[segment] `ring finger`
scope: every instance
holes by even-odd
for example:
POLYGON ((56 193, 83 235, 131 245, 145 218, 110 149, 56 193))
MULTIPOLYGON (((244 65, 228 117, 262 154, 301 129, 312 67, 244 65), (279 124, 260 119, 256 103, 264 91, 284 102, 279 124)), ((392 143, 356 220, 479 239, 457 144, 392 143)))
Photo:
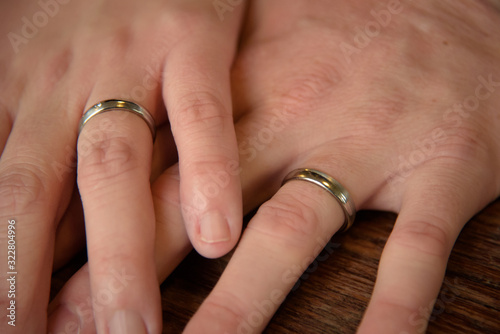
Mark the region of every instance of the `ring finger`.
MULTIPOLYGON (((93 301, 103 306, 100 312, 95 312, 96 325, 98 332, 123 333, 126 329, 136 333, 160 333, 161 323, 159 292, 154 263, 154 226, 155 220, 149 179, 151 170, 152 148, 153 141, 150 130, 142 118, 129 112, 113 110, 89 119, 81 132, 78 143, 78 181, 85 214, 92 296, 93 301)), ((144 77, 148 75, 139 65, 141 61, 130 59, 130 63, 124 62, 122 66, 110 66, 108 70, 102 70, 102 79, 98 79, 86 107, 110 98, 125 99, 139 87, 144 77)), ((146 91, 141 103, 158 120, 158 89, 146 91)))
MULTIPOLYGON (((236 251, 216 286, 187 326, 186 333, 197 333, 203 331, 207 333, 230 332, 234 333, 261 332, 303 272, 321 251, 335 232, 339 230, 344 222, 345 216, 342 208, 331 194, 312 183, 294 181, 284 184, 271 199, 262 205, 248 226, 236 251)), ((355 177, 344 176, 343 183, 355 191, 354 202, 361 203, 370 190, 370 186, 360 191, 355 177)), ((318 166, 312 159, 304 162, 303 166, 318 166)), ((330 171, 336 170, 331 166, 325 166, 319 170, 330 171)), ((366 168, 366 175, 370 174, 369 168, 366 168)))

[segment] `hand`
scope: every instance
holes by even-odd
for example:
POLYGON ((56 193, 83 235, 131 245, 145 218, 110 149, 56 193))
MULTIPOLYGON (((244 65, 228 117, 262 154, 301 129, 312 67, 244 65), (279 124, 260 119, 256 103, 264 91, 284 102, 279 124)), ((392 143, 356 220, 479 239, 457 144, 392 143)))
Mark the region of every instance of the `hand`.
MULTIPOLYGON (((6 251, 9 221, 15 221, 16 243, 16 328, 4 321, 0 323, 0 332, 38 333, 46 328, 48 295, 56 229, 63 216, 71 223, 72 216, 65 215, 74 188, 78 123, 83 112, 96 103, 108 99, 124 99, 139 103, 151 112, 158 126, 171 127, 179 153, 181 182, 180 189, 188 232, 199 252, 211 258, 225 253, 237 242, 241 226, 241 194, 237 175, 226 175, 225 186, 217 196, 204 198, 203 207, 191 201, 201 198, 200 191, 212 185, 211 175, 222 166, 232 165, 238 158, 232 117, 229 76, 244 5, 236 6, 223 22, 211 3, 198 0, 150 1, 146 4, 134 0, 118 1, 109 0, 77 2, 50 0, 35 3, 23 1, 1 5, 0 12, 6 14, 0 21, 3 36, 0 54, 0 220, 1 231, 0 248, 6 251)), ((126 313, 137 328, 134 332, 160 333, 161 319, 158 285, 153 257, 154 247, 155 220, 149 179, 151 170, 152 142, 149 129, 139 117, 123 112, 110 112, 92 119, 84 128, 78 141, 78 183, 85 213, 91 287, 94 301, 107 298, 95 320, 99 332, 109 332, 112 323, 121 329, 126 313), (124 288, 102 298, 98 293, 116 285, 117 276, 135 277, 124 288)), ((13 299, 7 297, 7 264, 5 260, 1 265, 0 306, 5 310, 13 299)), ((175 148, 166 152, 169 160, 176 160, 175 148)))
MULTIPOLYGON (((290 182, 280 188, 283 177, 297 167, 317 168, 335 177, 349 190, 358 208, 397 211, 399 217, 384 253, 372 301, 359 332, 380 333, 418 332, 407 319, 422 306, 427 307, 437 294, 450 250, 460 230, 470 217, 499 194, 499 120, 495 111, 500 101, 500 82, 497 27, 499 18, 485 5, 475 4, 463 5, 429 1, 389 8, 368 0, 358 8, 353 3, 295 2, 253 1, 239 57, 233 72, 235 110, 240 146, 245 213, 275 195, 262 206, 247 228, 231 261, 216 287, 186 328, 186 332, 207 333, 260 332, 308 264, 343 222, 345 216, 336 201, 320 188, 305 182, 290 182), (374 20, 372 9, 380 15, 390 13, 390 22, 363 48, 355 26, 363 27, 374 20), (475 111, 453 106, 475 99, 476 91, 482 97, 475 111), (256 324, 250 317, 261 315, 263 321, 256 324), (427 57, 420 57, 423 48, 427 57)), ((159 276, 165 277, 181 255, 182 242, 169 248, 169 240, 185 240, 175 224, 181 216, 174 211, 178 198, 174 166, 162 179, 165 185, 153 188, 158 227, 157 244, 165 247, 157 253, 159 276)), ((69 282, 55 302, 74 306, 80 320, 82 309, 78 307, 88 294, 83 274, 69 282)))
POLYGON ((292 181, 280 188, 283 177, 291 170, 302 167, 316 168, 331 175, 348 189, 358 209, 394 210, 399 216, 383 253, 372 298, 359 329, 359 333, 420 333, 421 328, 410 321, 412 314, 429 305, 437 297, 450 251, 464 224, 477 212, 500 194, 500 30, 500 13, 485 2, 458 3, 449 1, 398 2, 325 2, 265 0, 252 2, 248 27, 233 74, 235 109, 238 113, 237 132, 240 145, 245 208, 254 207, 277 191, 271 199, 263 204, 244 232, 240 243, 220 280, 186 328, 186 333, 260 333, 308 264, 319 252, 318 242, 325 244, 343 223, 344 215, 338 204, 328 193, 309 183, 292 181))

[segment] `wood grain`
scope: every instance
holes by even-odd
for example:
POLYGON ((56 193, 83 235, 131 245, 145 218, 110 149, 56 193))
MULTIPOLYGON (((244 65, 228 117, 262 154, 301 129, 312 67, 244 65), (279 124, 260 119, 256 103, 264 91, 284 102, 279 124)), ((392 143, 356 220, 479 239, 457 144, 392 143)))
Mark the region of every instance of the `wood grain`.
MULTIPOLYGON (((380 255, 394 224, 396 216, 390 213, 370 212, 360 212, 351 231, 330 240, 329 249, 334 250, 331 254, 325 251, 319 255, 316 262, 300 280, 297 289, 291 292, 269 324, 264 333, 354 333, 368 303, 375 279, 380 255)), ((500 200, 497 200, 472 219, 465 227, 456 243, 450 258, 445 280, 431 318, 427 333, 459 333, 500 334, 500 200)), ((215 284, 231 255, 217 260, 209 260, 202 258, 193 252, 161 286, 164 327, 164 333, 181 333, 185 325, 215 284)), ((81 258, 54 275, 52 296, 64 282, 81 263, 81 258)), ((425 315, 417 314, 410 321, 420 330, 425 315)))

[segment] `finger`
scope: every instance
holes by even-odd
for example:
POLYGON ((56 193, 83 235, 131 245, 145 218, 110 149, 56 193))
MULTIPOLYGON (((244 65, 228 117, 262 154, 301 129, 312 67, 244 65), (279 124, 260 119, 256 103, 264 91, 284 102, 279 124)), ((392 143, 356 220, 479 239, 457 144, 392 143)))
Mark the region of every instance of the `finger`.
POLYGON ((192 245, 189 241, 182 216, 180 205, 180 181, 178 164, 163 173, 154 184, 152 189, 155 206, 156 224, 155 258, 159 282, 163 282, 167 277, 180 262, 192 249, 192 245))
POLYGON ((98 312, 102 311, 102 305, 98 304, 94 305, 92 301, 92 295, 90 285, 90 279, 88 263, 81 268, 68 280, 48 307, 48 320, 47 333, 52 334, 66 333, 69 334, 96 334, 96 328, 94 320, 94 312, 98 312))
MULTIPOLYGON (((46 307, 49 295, 55 228, 68 204, 71 192, 71 178, 74 174, 74 169, 67 165, 67 147, 76 140, 73 130, 77 122, 75 118, 60 116, 64 98, 53 103, 47 103, 45 99, 36 98, 26 92, 25 99, 3 152, 0 161, 0 209, 1 243, 2 249, 7 249, 7 226, 9 220, 15 221, 15 259, 11 266, 4 260, 0 266, 1 276, 0 291, 10 291, 6 279, 15 276, 15 289, 18 293, 12 294, 10 299, 2 297, 0 304, 4 310, 11 306, 10 300, 15 301, 16 310, 15 323, 20 332, 30 333, 45 327, 46 319, 46 307), (19 274, 5 276, 9 272, 18 272, 19 274)), ((12 328, 7 321, 1 321, 0 332, 7 332, 12 328)), ((68 107, 68 115, 75 110, 75 104, 68 107)))
MULTIPOLYGON (((258 333, 262 331, 278 307, 299 278, 343 223, 345 218, 341 207, 332 195, 316 185, 302 181, 289 181, 271 199, 262 205, 246 229, 238 246, 230 262, 214 289, 201 306, 186 328, 185 333, 197 333, 201 331, 205 333, 258 333)), ((351 177, 347 176, 343 182, 346 187, 353 187, 354 201, 361 204, 372 189, 358 187, 354 172, 351 177)), ((304 164, 322 170, 335 171, 333 167, 321 168, 310 160, 304 164)), ((366 175, 371 175, 367 168, 366 175)))
MULTIPOLYGON (((85 247, 85 229, 83 215, 83 210, 80 196, 77 189, 75 189, 70 204, 57 228, 55 243, 54 256, 53 271, 58 270, 67 263, 85 247)), ((176 162, 176 152, 170 130, 167 124, 158 129, 154 147, 151 180, 156 180, 166 168, 172 165, 176 162)), ((178 189, 176 193, 178 196, 178 189)))
POLYGON ((409 181, 403 197, 401 210, 393 230, 383 251, 373 295, 358 331, 360 333, 424 333, 443 279, 448 258, 454 243, 465 223, 487 203, 480 203, 480 198, 484 198, 483 194, 491 187, 487 185, 479 186, 481 177, 466 171, 464 167, 439 162, 422 171, 418 171, 409 181))
POLYGON ((269 201, 261 207, 246 229, 236 250, 218 283, 186 327, 185 333, 257 333, 261 332, 302 273, 326 244, 330 236, 342 225, 344 217, 342 209, 328 194, 316 186, 299 181, 288 183, 269 201))
POLYGON ((138 326, 133 329, 138 333, 146 333, 146 325, 150 333, 160 332, 159 315, 159 293, 154 272, 153 253, 154 231, 154 214, 149 182, 152 145, 151 133, 145 123, 138 116, 125 112, 112 111, 91 121, 81 133, 78 144, 79 157, 78 168, 78 181, 85 214, 88 252, 93 299, 109 298, 102 312, 97 313, 96 324, 99 331, 117 333, 124 330, 123 326, 138 326), (95 294, 103 289, 109 289, 117 279, 117 275, 133 278, 126 288, 114 294, 103 296, 95 294), (92 130, 99 130, 99 125, 109 121, 117 126, 113 129, 100 130, 102 136, 96 140, 91 137, 92 130), (128 312, 132 323, 127 324, 124 316, 128 312))
POLYGON ((238 175, 238 152, 232 116, 229 73, 236 47, 238 28, 243 6, 238 6, 227 20, 222 23, 213 13, 213 8, 207 8, 191 33, 189 40, 179 44, 169 55, 165 70, 165 84, 163 93, 179 155, 183 215, 191 242, 200 254, 209 257, 218 257, 229 251, 236 243, 240 235, 242 222, 241 195, 241 188, 238 175))
MULTIPOLYGON (((161 315, 158 284, 155 273, 154 260, 154 211, 149 180, 151 171, 153 137, 146 122, 140 117, 124 110, 107 112, 90 119, 81 132, 78 142, 78 182, 85 215, 91 289, 93 302, 100 302, 103 306, 101 312, 96 312, 96 325, 98 332, 122 333, 127 330, 133 333, 159 333, 161 329, 161 315), (124 279, 127 284, 123 289, 114 288, 124 279)), ((108 60, 101 63, 101 71, 85 109, 101 101, 109 99, 126 99, 148 74, 143 64, 156 62, 148 58, 144 59, 137 53, 127 53, 119 47, 112 52, 116 58, 121 54, 124 60, 119 62, 108 60)), ((161 112, 158 108, 158 86, 150 90, 145 90, 140 102, 157 121, 161 112)), ((158 74, 154 73, 153 80, 158 80, 158 74)))
MULTIPOLYGON (((178 167, 173 167, 159 177, 153 187, 153 194, 155 202, 155 211, 157 222, 155 248, 156 268, 159 282, 163 281, 189 252, 192 248, 189 242, 181 216, 179 196, 179 182, 178 167)), ((97 300, 92 302, 91 295, 88 269, 86 265, 68 281, 49 307, 49 333, 68 333, 95 334, 94 312, 101 312, 104 305, 97 300)), ((118 287, 125 289, 125 283, 118 287)))

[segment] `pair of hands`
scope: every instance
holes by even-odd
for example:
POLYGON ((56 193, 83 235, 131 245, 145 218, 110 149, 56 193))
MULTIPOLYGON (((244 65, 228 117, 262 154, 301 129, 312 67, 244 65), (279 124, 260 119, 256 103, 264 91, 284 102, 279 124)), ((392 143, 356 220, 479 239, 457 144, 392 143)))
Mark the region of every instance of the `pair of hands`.
MULTIPOLYGON (((66 285, 50 307, 49 332, 58 333, 79 327, 81 333, 117 331, 160 332, 161 322, 158 285, 190 250, 190 242, 204 256, 217 257, 233 247, 240 233, 242 214, 265 202, 249 225, 219 282, 187 327, 185 332, 222 333, 261 331, 299 276, 344 221, 342 210, 329 195, 313 185, 293 181, 280 188, 284 175, 298 167, 313 167, 332 175, 349 190, 358 209, 392 210, 400 214, 382 257, 376 287, 359 332, 417 333, 408 318, 422 306, 426 307, 437 295, 452 245, 466 221, 500 193, 499 157, 500 53, 499 14, 493 3, 409 2, 390 1, 385 4, 365 0, 362 4, 275 0, 251 2, 237 56, 233 59, 245 5, 233 3, 220 17, 210 2, 190 1, 153 2, 147 5, 125 2, 68 3, 16 56, 5 46, 1 55, 2 85, 1 105, 0 216, 6 231, 8 219, 16 218, 18 272, 17 327, 20 332, 37 332, 46 327, 46 308, 54 243, 56 264, 64 263, 81 240, 77 195, 70 201, 74 183, 74 150, 77 144, 76 126, 83 111, 98 101, 113 98, 132 99, 153 113, 160 130, 150 167, 152 145, 149 131, 140 119, 116 112, 100 116, 86 126, 78 142, 78 182, 84 208, 89 262, 66 285), (265 321, 253 327, 249 318, 265 303, 265 321), (110 15, 119 7, 121 17, 110 15), (151 166, 153 185, 148 188, 151 166), (228 220, 228 229, 217 222, 228 220), (241 209, 240 179, 244 205, 241 209)), ((29 7, 20 5, 12 18, 22 17, 29 7)), ((19 22, 14 19, 1 27, 10 32, 19 22)), ((9 303, 2 295, 2 307, 9 303)), ((4 322, 0 328, 12 331, 4 322)), ((8 271, 3 263, 1 275, 8 271)))

